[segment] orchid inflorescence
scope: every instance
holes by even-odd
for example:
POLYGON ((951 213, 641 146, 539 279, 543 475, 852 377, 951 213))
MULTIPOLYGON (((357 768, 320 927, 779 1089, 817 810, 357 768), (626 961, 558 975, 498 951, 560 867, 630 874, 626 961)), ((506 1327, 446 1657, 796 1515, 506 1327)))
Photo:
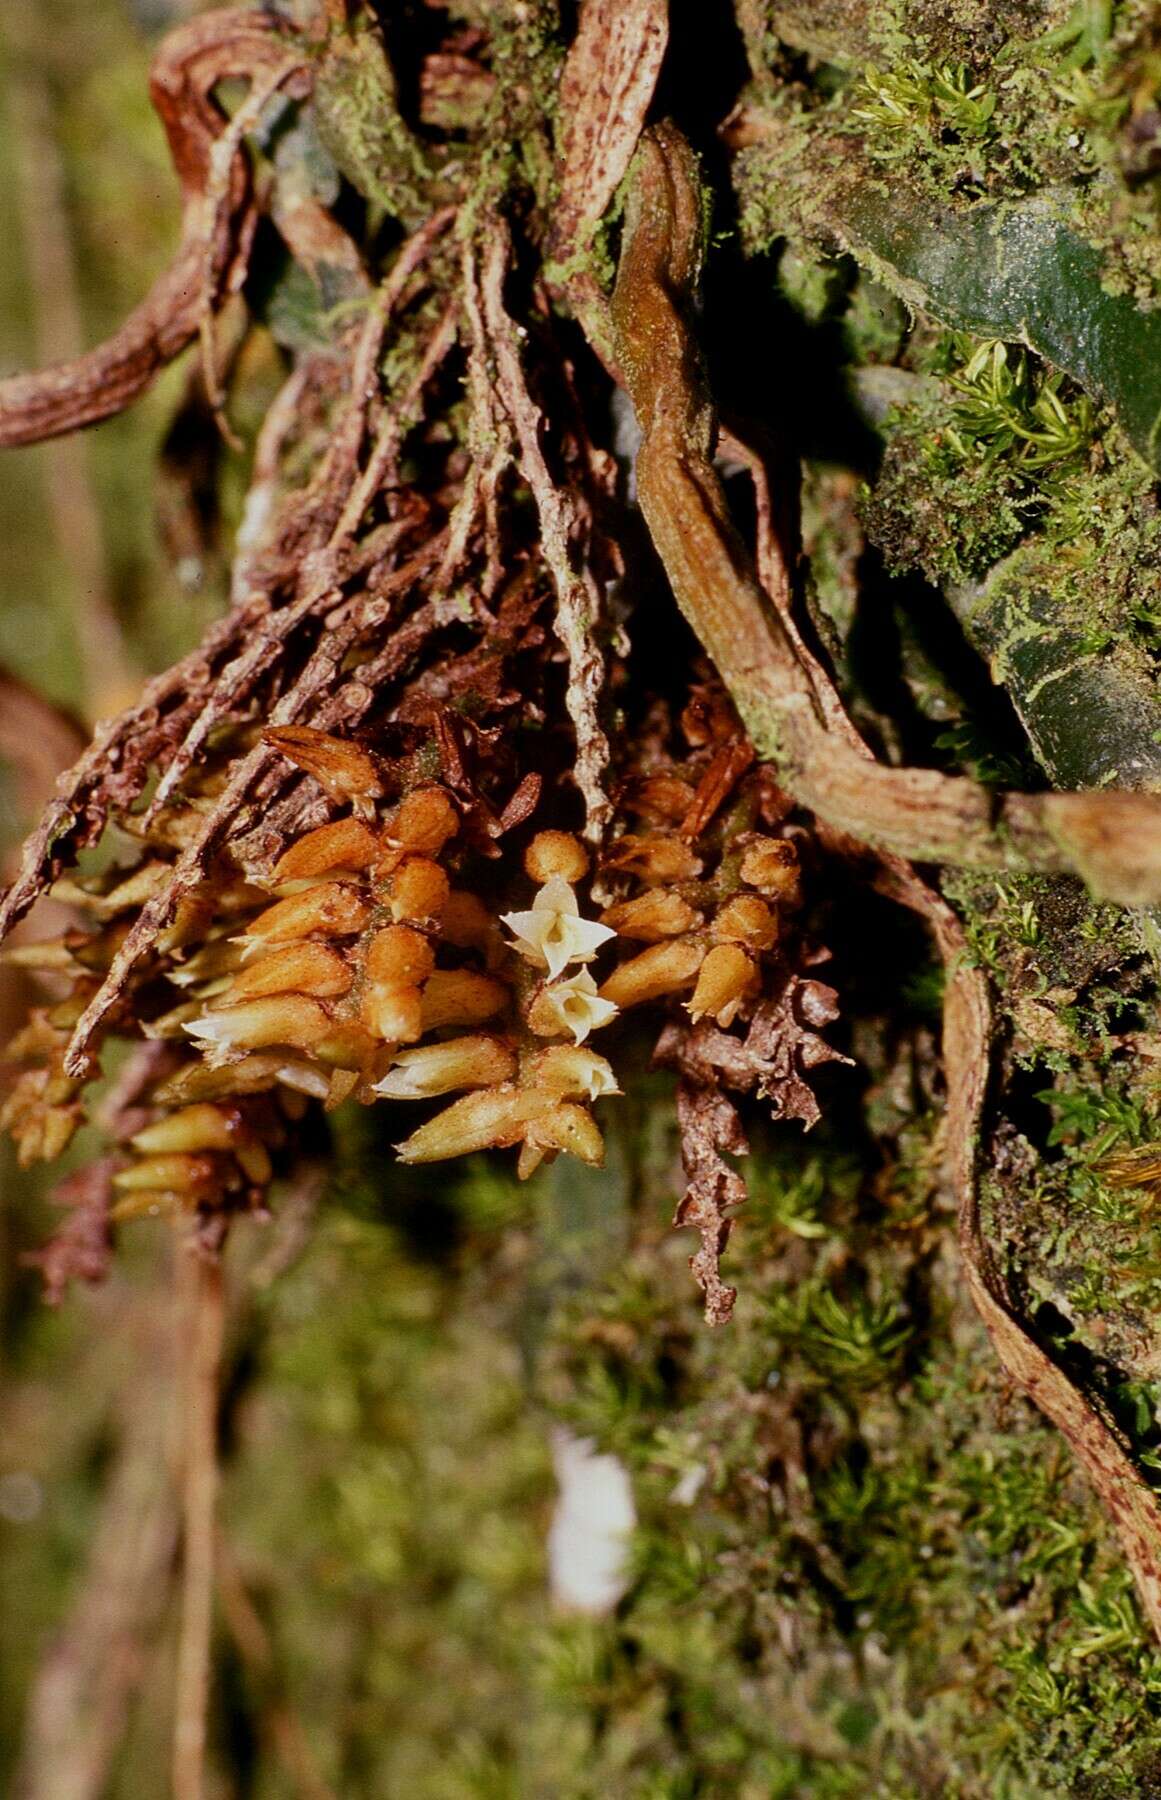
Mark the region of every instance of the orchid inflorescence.
MULTIPOLYGON (((109 1129, 116 1148, 104 1171, 112 1220, 192 1211, 207 1219, 264 1207, 276 1170, 290 1163, 305 1110, 353 1102, 442 1103, 396 1145, 401 1162, 420 1163, 514 1147, 521 1178, 562 1153, 599 1166, 605 1150, 593 1105, 621 1091, 613 1065, 593 1041, 632 1007, 676 1007, 689 1042, 754 1018, 801 894, 798 849, 781 827, 786 805, 757 771, 727 706, 688 709, 685 775, 655 747, 650 771, 631 770, 621 788, 622 824, 600 859, 608 902, 596 917, 587 894, 591 855, 577 835, 554 827, 533 832, 507 878, 487 881, 461 799, 418 758, 403 781, 374 750, 309 727, 268 729, 266 740, 323 791, 331 817, 297 835, 267 869, 228 852, 183 905, 108 1021, 107 1035, 138 1040, 109 1129)), ((54 896, 86 911, 91 925, 4 954, 68 991, 34 1014, 7 1054, 24 1064, 0 1115, 26 1162, 59 1156, 85 1118, 85 1095, 100 1073, 95 1049, 79 1077, 63 1072, 68 1036, 131 924, 169 869, 169 858, 216 785, 209 774, 151 822, 137 864, 102 876, 58 881, 54 896)))

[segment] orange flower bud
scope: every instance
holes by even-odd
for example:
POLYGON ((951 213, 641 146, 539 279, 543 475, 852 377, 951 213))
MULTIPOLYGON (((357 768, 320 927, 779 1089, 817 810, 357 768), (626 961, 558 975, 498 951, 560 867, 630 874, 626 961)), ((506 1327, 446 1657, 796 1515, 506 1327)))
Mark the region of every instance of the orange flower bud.
POLYGON ((378 840, 365 824, 354 818, 345 818, 322 826, 309 832, 288 848, 275 866, 272 878, 275 883, 321 876, 336 870, 363 871, 374 863, 380 852, 378 840))
POLYGON ((353 971, 344 958, 323 944, 307 941, 278 948, 239 971, 231 980, 228 991, 232 1003, 262 996, 287 992, 298 992, 318 998, 334 997, 345 993, 352 985, 353 971))
POLYGON ((310 727, 284 726, 268 728, 262 733, 264 741, 317 780, 331 798, 339 802, 348 802, 365 817, 372 816, 374 799, 381 797, 384 791, 376 764, 367 754, 351 743, 310 727))
POLYGON ((353 886, 339 882, 323 883, 279 901, 248 923, 245 934, 239 941, 252 948, 260 943, 292 942, 316 933, 325 936, 350 935, 362 929, 369 915, 368 905, 353 886))
POLYGON ((365 972, 369 984, 385 989, 406 986, 416 986, 426 980, 434 968, 434 953, 427 939, 407 925, 393 925, 375 933, 366 951, 365 972))
POLYGON ((776 942, 779 935, 779 920, 777 914, 759 896, 741 894, 726 903, 718 912, 712 922, 712 935, 717 941, 739 943, 754 951, 769 950, 776 942))
POLYGON ((395 871, 388 884, 387 893, 393 919, 425 921, 438 919, 447 903, 451 887, 447 875, 438 863, 427 857, 407 857, 395 871))
POLYGON ((630 900, 615 904, 605 909, 601 916, 603 923, 611 927, 620 936, 648 943, 655 943, 690 931, 701 923, 701 916, 675 891, 663 889, 653 889, 630 900))
POLYGON ((579 840, 572 834, 556 830, 546 830, 535 835, 525 852, 524 867, 530 878, 541 885, 555 876, 571 884, 581 880, 588 870, 588 855, 579 840))
POLYGON ((503 944, 496 919, 475 894, 465 891, 452 890, 440 917, 440 935, 443 941, 457 948, 482 950, 490 967, 503 955, 503 944))
POLYGON ((497 1038, 484 1035, 470 1035, 437 1044, 402 1051, 394 1060, 391 1068, 374 1089, 377 1094, 394 1099, 420 1099, 467 1087, 487 1087, 510 1081, 516 1072, 516 1058, 510 1047, 497 1038))
POLYGON ((210 1011, 186 1025, 185 1029, 211 1061, 226 1060, 233 1051, 262 1049, 278 1045, 304 1050, 311 1050, 331 1029, 331 1018, 319 1002, 297 994, 287 994, 258 998, 239 1005, 210 1011))
POLYGON ((743 852, 740 867, 741 878, 748 884, 787 905, 796 905, 800 897, 800 865, 796 847, 790 840, 759 837, 751 841, 743 852))
POLYGON ((690 938, 678 938, 652 946, 618 967, 600 988, 601 996, 622 1008, 677 992, 692 984, 705 955, 704 946, 690 938))
POLYGON ((694 993, 686 1008, 694 1022, 707 1015, 712 1016, 721 1027, 725 1028, 734 1020, 746 995, 757 985, 757 967, 739 946, 728 943, 715 946, 702 963, 694 993))
POLYGON ((438 855, 446 843, 459 829, 459 814, 446 791, 439 786, 416 789, 404 798, 387 824, 384 835, 389 855, 391 848, 399 845, 406 854, 438 855))
POLYGON ((428 979, 422 991, 422 1027, 424 1032, 446 1026, 474 1025, 483 1022, 503 1010, 510 1000, 510 991, 504 984, 490 977, 465 970, 451 971, 436 970, 428 979))
POLYGON ((607 868, 635 875, 643 881, 654 884, 666 884, 693 878, 701 872, 702 864, 689 845, 676 837, 625 834, 607 849, 604 859, 607 868))

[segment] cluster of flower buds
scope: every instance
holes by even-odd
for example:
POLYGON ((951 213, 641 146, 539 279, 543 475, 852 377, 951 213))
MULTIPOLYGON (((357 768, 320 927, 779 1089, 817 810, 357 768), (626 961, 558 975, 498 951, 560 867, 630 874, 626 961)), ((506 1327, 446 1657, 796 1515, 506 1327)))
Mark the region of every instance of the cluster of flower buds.
MULTIPOLYGON (((114 1131, 113 1216, 188 1210, 210 1215, 260 1207, 280 1156, 309 1105, 442 1102, 396 1146, 402 1162, 423 1163, 494 1148, 516 1148, 521 1177, 563 1152, 598 1165, 605 1150, 592 1105, 619 1090, 613 1069, 591 1040, 623 1011, 650 1002, 678 1003, 688 1030, 751 1021, 786 961, 786 922, 801 899, 796 842, 781 830, 785 808, 753 762, 731 713, 695 704, 684 716, 688 755, 654 754, 624 785, 620 811, 632 825, 607 846, 601 874, 618 896, 597 918, 587 908, 588 852, 572 833, 542 829, 524 849, 525 902, 517 911, 486 901, 468 803, 428 773, 387 781, 384 766, 357 745, 305 727, 267 732, 267 740, 325 790, 333 816, 286 843, 271 867, 219 862, 180 904, 103 1027, 154 1052, 114 1131)), ((209 775, 204 795, 186 793, 151 826, 132 869, 57 884, 56 897, 83 909, 92 921, 49 943, 11 948, 5 955, 57 984, 60 997, 35 1011, 6 1054, 24 1065, 0 1113, 25 1162, 60 1155, 83 1118, 83 1090, 99 1071, 95 1046, 82 1077, 65 1074, 64 1047, 140 910, 169 877, 193 812, 213 798, 209 775)))
POLYGON ((614 840, 604 858, 605 875, 623 886, 626 895, 603 910, 601 922, 634 950, 603 983, 598 994, 620 1010, 677 995, 691 1024, 707 1021, 724 1030, 750 1014, 763 993, 763 965, 776 964, 784 951, 787 919, 801 904, 801 868, 794 838, 772 835, 786 809, 783 797, 769 787, 761 771, 746 772, 752 758, 730 715, 695 706, 682 719, 692 753, 680 766, 666 758, 627 784, 621 804, 640 826, 614 840))
POLYGON ((595 1164, 604 1153, 589 1104, 617 1087, 608 1062, 583 1047, 588 1034, 616 1014, 583 965, 614 932, 581 916, 574 886, 587 870, 580 842, 566 833, 541 832, 527 849, 526 869, 540 885, 528 912, 506 916, 516 947, 506 945, 497 919, 473 891, 452 883, 469 850, 461 844, 461 813, 445 786, 421 782, 377 817, 375 767, 356 746, 303 731, 278 734, 279 748, 351 804, 351 814, 307 832, 286 850, 268 876, 252 876, 271 902, 225 943, 209 944, 187 963, 180 977, 202 1004, 183 1026, 202 1052, 205 1065, 248 1091, 278 1083, 334 1106, 345 1099, 413 1101, 461 1095, 398 1146, 401 1161, 426 1162, 493 1147, 518 1146, 522 1176, 562 1150, 595 1164))
MULTIPOLYGON (((207 1083, 201 1063, 180 1040, 183 1008, 157 1013, 149 997, 166 990, 155 965, 133 997, 143 1006, 133 1035, 139 1038, 121 1102, 112 1106, 107 1124, 119 1152, 111 1176, 111 1218, 199 1209, 217 1212, 260 1207, 274 1172, 273 1155, 286 1145, 290 1128, 303 1109, 296 1095, 254 1101, 229 1084, 207 1083)), ((84 1073, 72 1077, 64 1070, 64 1055, 72 1032, 142 903, 155 890, 160 863, 148 858, 129 873, 58 883, 55 896, 91 916, 91 927, 74 926, 54 940, 11 947, 3 953, 6 963, 30 971, 64 990, 54 1003, 33 1009, 27 1026, 5 1047, 5 1060, 21 1068, 0 1111, 0 1122, 14 1138, 22 1167, 60 1157, 85 1119, 84 1092, 99 1071, 96 1055, 89 1056, 84 1073)), ((243 884, 233 883, 214 896, 226 919, 246 897, 243 884)), ((206 909, 200 904, 187 912, 178 936, 206 909)), ((171 982, 179 965, 168 969, 171 982)))

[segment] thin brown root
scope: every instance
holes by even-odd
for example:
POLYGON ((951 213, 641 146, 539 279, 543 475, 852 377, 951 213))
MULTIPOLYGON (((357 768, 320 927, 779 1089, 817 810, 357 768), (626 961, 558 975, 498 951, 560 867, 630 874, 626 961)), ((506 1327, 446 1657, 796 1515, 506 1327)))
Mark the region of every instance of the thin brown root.
POLYGON ((199 1245, 197 1227, 178 1247, 178 1274, 182 1297, 180 1312, 185 1341, 185 1377, 182 1476, 182 1550, 181 1617, 176 1668, 172 1779, 174 1800, 203 1800, 208 1706, 210 1689, 215 1557, 215 1511, 218 1480, 217 1455, 217 1413, 225 1316, 225 1291, 220 1255, 199 1245))
POLYGON ((574 777, 586 806, 585 836, 593 843, 601 842, 612 811, 604 785, 610 754, 608 740, 598 719, 606 668, 595 637, 602 610, 598 587, 585 557, 585 531, 574 494, 553 481, 540 442, 540 414, 524 380, 515 325, 503 305, 503 285, 511 251, 506 224, 497 220, 489 237, 481 283, 484 318, 496 361, 499 391, 520 447, 522 469, 532 491, 539 516, 543 554, 551 572, 557 596, 555 630, 568 656, 569 674, 566 703, 576 736, 576 759, 574 777))

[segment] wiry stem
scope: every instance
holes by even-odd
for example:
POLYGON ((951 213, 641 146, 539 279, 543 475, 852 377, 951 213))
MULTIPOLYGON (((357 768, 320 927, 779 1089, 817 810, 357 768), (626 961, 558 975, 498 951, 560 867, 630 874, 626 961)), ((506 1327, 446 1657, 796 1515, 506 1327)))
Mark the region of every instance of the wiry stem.
POLYGON ((181 1619, 177 1658, 172 1776, 174 1800, 202 1800, 211 1666, 215 1549, 215 1510, 218 1480, 217 1457, 217 1412, 225 1315, 225 1290, 220 1256, 198 1245, 196 1227, 191 1240, 179 1246, 179 1279, 184 1303, 180 1309, 185 1341, 185 1381, 182 1482, 182 1558, 181 1619))
POLYGON ((1101 897, 1136 904, 1161 901, 1161 798, 1125 792, 994 795, 971 781, 924 769, 893 769, 865 760, 830 732, 809 676, 785 627, 767 603, 733 524, 711 458, 714 417, 704 386, 695 342, 682 309, 700 261, 701 217, 692 152, 673 128, 658 128, 644 137, 629 198, 613 308, 619 360, 644 434, 636 472, 641 507, 679 603, 729 689, 759 753, 774 763, 786 788, 821 819, 869 843, 915 859, 986 869, 1079 873, 1101 897))

